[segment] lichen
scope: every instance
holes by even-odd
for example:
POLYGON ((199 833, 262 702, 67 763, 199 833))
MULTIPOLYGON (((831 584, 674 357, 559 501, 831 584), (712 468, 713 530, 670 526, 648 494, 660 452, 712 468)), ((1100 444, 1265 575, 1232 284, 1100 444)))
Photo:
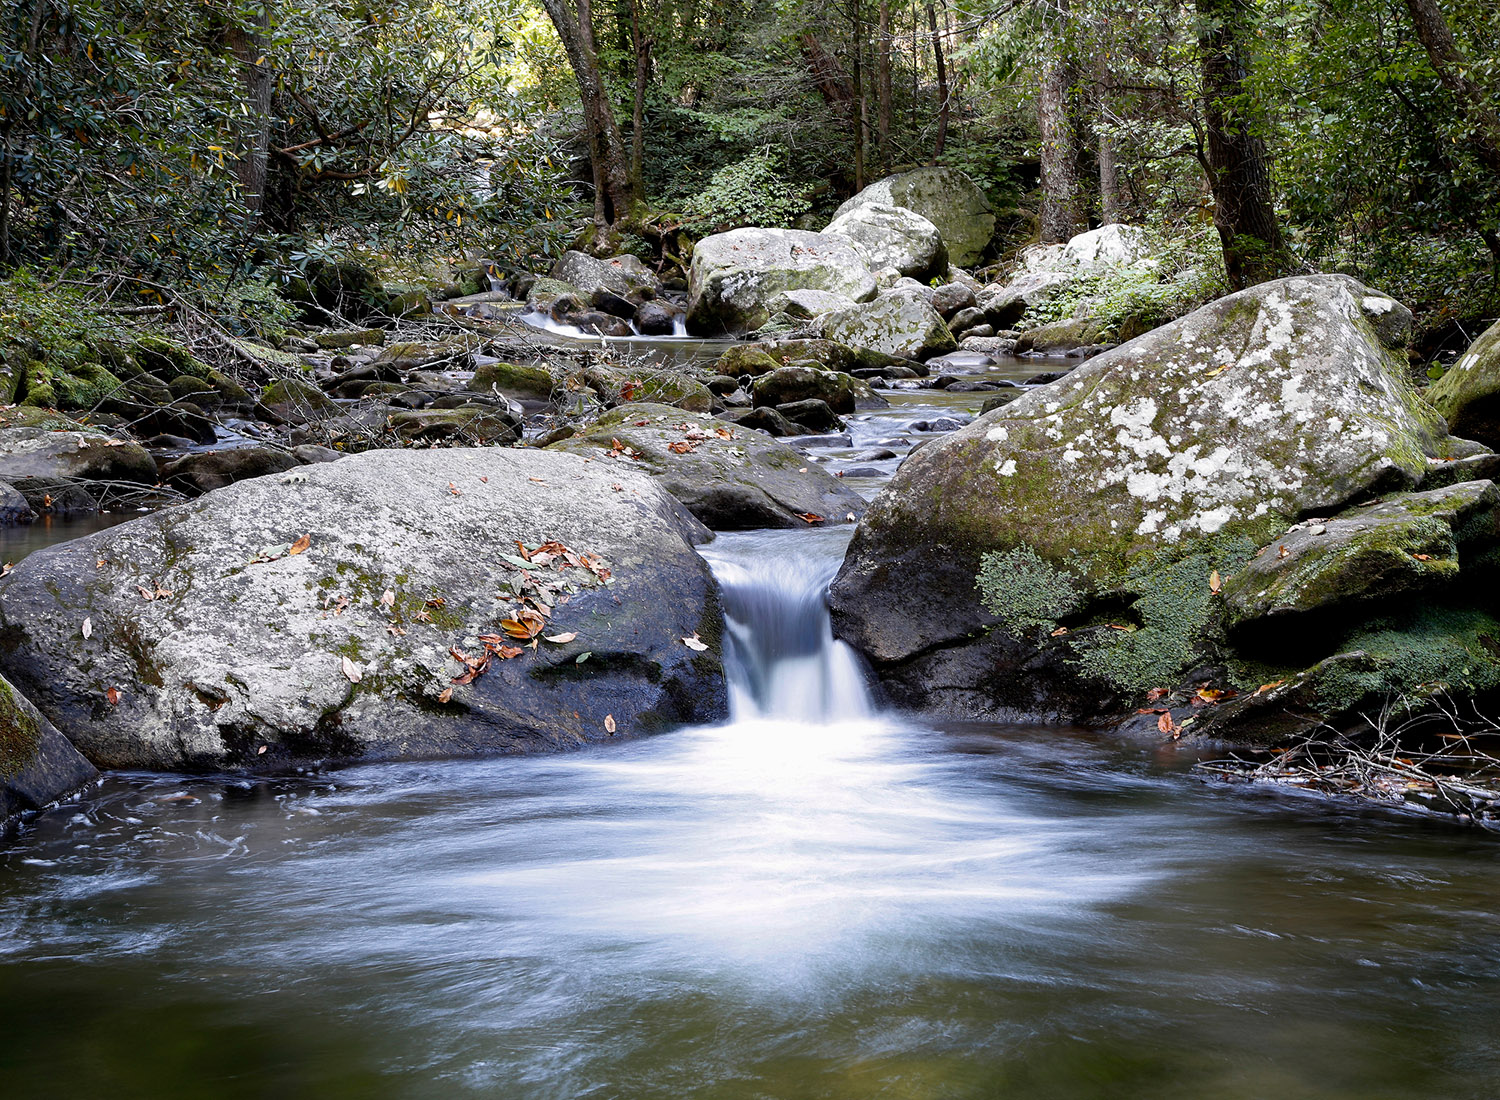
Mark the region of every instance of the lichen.
POLYGON ((1048 633, 1056 627, 1058 619, 1082 609, 1084 598, 1076 576, 1042 559, 1030 545, 1024 544, 1008 551, 987 553, 982 556, 976 582, 982 605, 999 618, 1006 629, 1018 638, 1048 633))
POLYGON ((0 780, 10 780, 32 761, 40 747, 41 733, 39 725, 27 709, 23 707, 8 682, 0 677, 0 780))

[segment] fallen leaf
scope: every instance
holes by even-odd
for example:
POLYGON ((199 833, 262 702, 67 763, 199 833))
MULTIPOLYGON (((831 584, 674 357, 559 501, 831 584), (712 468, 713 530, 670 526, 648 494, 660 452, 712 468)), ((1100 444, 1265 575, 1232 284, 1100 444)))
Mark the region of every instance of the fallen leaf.
POLYGON ((1233 689, 1218 689, 1202 687, 1195 694, 1195 699, 1200 700, 1207 704, 1214 704, 1237 696, 1238 692, 1233 689))
POLYGON ((612 490, 616 492, 622 492, 624 488, 622 484, 616 483, 611 485, 612 490))
POLYGON ((575 660, 575 665, 580 665, 589 659, 592 655, 592 651, 585 651, 580 653, 575 660))
POLYGON ((1066 635, 1070 632, 1068 627, 1060 626, 1052 631, 1049 636, 1054 637, 1058 637, 1066 635))
POLYGON ((806 467, 797 469, 799 473, 808 473, 808 468, 806 467))
POLYGON ((462 491, 456 485, 456 484, 450 481, 448 484, 448 490, 451 496, 457 497, 462 495, 462 491))
POLYGON ((91 637, 93 630, 91 618, 84 618, 81 628, 81 634, 86 639, 91 637))
POLYGON ((1164 711, 1160 716, 1158 720, 1157 727, 1160 732, 1167 733, 1173 732, 1174 725, 1170 711, 1164 711))
POLYGON ((604 727, 607 732, 611 734, 616 732, 617 726, 612 714, 607 714, 604 720, 604 727))
POLYGON ((1287 548, 1283 543, 1278 548, 1278 558, 1284 559, 1288 556, 1289 552, 1287 548))
POLYGON ((299 555, 305 552, 309 549, 311 544, 310 533, 306 533, 292 543, 288 549, 288 556, 294 556, 299 555))
POLYGON ((446 599, 440 596, 424 601, 426 607, 440 608, 444 607, 446 603, 446 599))
POLYGON ((1147 700, 1153 702, 1169 694, 1169 689, 1162 687, 1157 687, 1149 690, 1146 695, 1147 700))
POLYGON ((0 577, 2 577, 10 574, 14 567, 14 563, 10 562, 5 562, 0 568, 0 577))
POLYGON ((1264 684, 1259 686, 1257 690, 1254 694, 1258 695, 1272 690, 1285 684, 1287 682, 1283 679, 1264 684))
POLYGON ((347 679, 352 683, 358 683, 362 680, 363 670, 360 664, 346 656, 341 659, 343 672, 347 679))
POLYGON ((680 441, 668 443, 668 450, 677 454, 684 454, 693 452, 697 449, 695 444, 680 441))
POLYGON ((453 693, 453 687, 450 685, 442 690, 439 694, 437 698, 440 703, 446 704, 451 700, 453 693))
POLYGON ((813 513, 796 513, 799 518, 810 524, 823 522, 826 517, 813 513))
POLYGON ((545 636, 545 640, 552 643, 563 644, 576 640, 577 632, 565 632, 565 633, 549 636, 545 636))
POLYGON ((535 477, 529 477, 528 480, 532 482, 540 484, 544 486, 549 484, 542 479, 535 477))
POLYGON ((489 477, 482 475, 478 479, 483 483, 487 483, 489 477))
POLYGON ((120 698, 120 692, 112 686, 107 689, 105 694, 107 700, 111 706, 117 706, 120 698))
POLYGON ((380 599, 380 604, 388 608, 393 607, 395 600, 395 595, 393 590, 387 589, 383 593, 380 599))
POLYGON ((1222 581, 1220 575, 1217 570, 1211 572, 1209 579, 1209 586, 1211 593, 1218 594, 1222 586, 1222 581))
POLYGON ((257 751, 257 755, 265 754, 268 748, 268 745, 263 744, 258 747, 257 751))
POLYGON ((691 650, 700 652, 705 651, 709 648, 707 644, 702 642, 697 632, 695 632, 690 636, 682 637, 682 642, 691 650))
POLYGON ((1417 561, 1428 561, 1432 560, 1433 555, 1427 554, 1417 553, 1412 555, 1417 561))

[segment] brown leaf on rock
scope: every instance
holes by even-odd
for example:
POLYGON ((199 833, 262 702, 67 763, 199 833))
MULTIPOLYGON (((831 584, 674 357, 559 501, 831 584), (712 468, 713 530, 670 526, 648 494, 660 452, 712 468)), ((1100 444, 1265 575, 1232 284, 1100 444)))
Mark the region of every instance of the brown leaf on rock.
POLYGON ((439 703, 445 704, 451 701, 454 688, 450 685, 442 690, 437 697, 439 703))
POLYGON ((1146 695, 1148 701, 1155 701, 1169 694, 1169 689, 1162 687, 1157 687, 1149 690, 1146 695))
POLYGON ((107 700, 112 707, 118 705, 121 693, 114 687, 112 686, 107 689, 105 694, 107 700))
POLYGON ((457 497, 462 495, 462 491, 457 487, 455 483, 450 481, 448 484, 448 490, 451 496, 457 497))
POLYGON ((668 450, 676 454, 684 454, 693 452, 697 449, 695 444, 683 441, 673 442, 668 444, 668 450))
POLYGON ((1211 593, 1217 594, 1221 591, 1222 585, 1222 581, 1220 575, 1217 570, 1211 572, 1209 579, 1209 586, 1211 593))
POLYGON ((1157 727, 1160 732, 1167 733, 1172 732, 1174 725, 1170 711, 1163 711, 1158 720, 1157 727))
POLYGON ((352 660, 349 657, 345 656, 341 658, 342 666, 342 670, 347 679, 352 683, 359 683, 362 679, 363 673, 363 669, 359 663, 352 660))
POLYGON ((1285 684, 1286 680, 1282 679, 1265 684, 1259 686, 1254 694, 1259 695, 1272 690, 1285 684))
POLYGON ((294 556, 299 555, 305 552, 309 549, 311 544, 310 533, 306 533, 291 544, 288 550, 288 556, 294 556))
POLYGON ((604 720, 604 729, 610 734, 615 734, 617 727, 616 722, 612 714, 607 714, 604 720))
POLYGON ((825 517, 814 513, 797 513, 797 517, 810 524, 825 522, 825 517))

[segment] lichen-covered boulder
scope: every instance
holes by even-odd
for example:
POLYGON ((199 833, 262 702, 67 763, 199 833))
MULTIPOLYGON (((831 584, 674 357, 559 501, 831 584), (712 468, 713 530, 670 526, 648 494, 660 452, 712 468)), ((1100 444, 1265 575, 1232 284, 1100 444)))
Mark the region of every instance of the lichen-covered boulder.
POLYGON ((773 315, 780 313, 797 320, 810 320, 839 309, 855 305, 854 301, 845 295, 828 291, 809 289, 795 289, 777 293, 768 300, 767 309, 773 315))
POLYGON ((5 679, 0 676, 0 828, 17 815, 40 809, 78 790, 96 778, 98 771, 5 679))
POLYGON ((588 300, 601 289, 623 297, 644 292, 652 298, 660 291, 660 282, 654 272, 635 255, 623 254, 601 259, 573 250, 563 253, 552 269, 551 275, 555 279, 574 286, 584 299, 588 300))
POLYGON ((968 267, 981 257, 994 235, 995 216, 991 205, 981 189, 967 175, 956 169, 944 167, 923 167, 891 176, 871 184, 840 206, 834 215, 836 219, 858 206, 874 203, 912 210, 935 225, 946 245, 951 262, 960 267, 968 267))
POLYGON ((923 298, 915 294, 892 292, 883 295, 871 302, 836 311, 825 316, 821 323, 823 336, 841 343, 907 359, 925 359, 955 350, 958 344, 940 314, 923 298))
POLYGON ((117 439, 92 431, 54 431, 39 427, 0 428, 0 479, 9 484, 29 500, 58 492, 61 487, 88 483, 123 482, 151 485, 157 481, 157 466, 151 455, 138 444, 117 439))
POLYGON ((1445 417, 1453 434, 1480 441, 1491 447, 1500 448, 1500 322, 1486 330, 1446 373, 1424 392, 1424 396, 1445 417))
POLYGON ((582 432, 549 448, 581 455, 605 466, 646 472, 710 528, 717 530, 804 527, 812 523, 843 523, 864 513, 865 500, 821 467, 761 431, 660 405, 631 403, 612 410, 582 432))
POLYGON ((1015 348, 1016 354, 1064 355, 1082 348, 1100 343, 1106 335, 1098 322, 1088 318, 1074 318, 1055 322, 1022 332, 1016 340, 1015 348))
POLYGON ((692 544, 708 537, 704 528, 645 475, 621 465, 548 452, 490 448, 374 451, 230 486, 180 506, 31 554, 0 582, 0 663, 6 676, 97 765, 164 768, 274 766, 325 759, 377 759, 556 749, 723 716, 728 705, 719 654, 720 611, 712 578, 692 544), (682 643, 696 633, 709 646, 702 652, 682 643))
POLYGON ((1062 253, 1067 262, 1094 273, 1110 267, 1138 264, 1151 258, 1151 244, 1149 234, 1143 228, 1117 223, 1112 223, 1073 237, 1062 246, 1062 253))
POLYGON ((1459 578, 1461 569, 1466 583, 1485 588, 1493 584, 1494 564, 1485 553, 1500 537, 1500 494, 1492 481, 1466 482, 1428 491, 1392 495, 1377 503, 1351 509, 1335 518, 1307 520, 1277 536, 1223 584, 1223 598, 1230 626, 1256 620, 1263 629, 1281 630, 1294 620, 1300 629, 1315 617, 1320 620, 1347 613, 1354 607, 1399 596, 1435 594, 1459 578))
POLYGON ((801 289, 829 291, 861 302, 875 295, 877 286, 863 258, 848 240, 799 230, 746 228, 709 236, 696 244, 689 270, 689 303, 686 323, 690 332, 703 335, 738 334, 758 329, 770 318, 768 303, 779 292, 801 289))
POLYGON ((887 669, 943 648, 963 647, 997 620, 982 607, 974 581, 986 553, 1034 555, 1037 581, 1017 591, 1031 593, 1052 585, 1056 613, 1033 618, 1057 622, 1096 598, 1133 600, 1152 579, 1139 572, 1154 559, 1166 570, 1174 560, 1203 559, 1185 583, 1198 596, 1211 570, 1223 569, 1306 515, 1331 515, 1353 501, 1417 486, 1435 458, 1454 453, 1443 423, 1407 384, 1405 357, 1378 336, 1371 303, 1386 300, 1347 276, 1309 276, 1267 283, 1223 299, 1090 361, 1054 383, 1038 388, 914 453, 865 515, 830 594, 837 630, 887 669))
POLYGON ((865 258, 872 271, 890 268, 905 276, 925 282, 935 277, 946 275, 948 268, 947 249, 940 231, 930 220, 912 209, 871 201, 853 205, 836 216, 822 232, 826 235, 842 237, 851 241, 865 258))

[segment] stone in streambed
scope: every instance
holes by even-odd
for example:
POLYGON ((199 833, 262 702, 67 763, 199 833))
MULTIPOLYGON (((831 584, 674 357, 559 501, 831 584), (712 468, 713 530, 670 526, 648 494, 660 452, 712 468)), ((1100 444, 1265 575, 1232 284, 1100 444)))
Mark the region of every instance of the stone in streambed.
POLYGON ((728 699, 718 655, 722 620, 712 576, 691 545, 708 533, 640 471, 540 450, 456 449, 374 451, 228 486, 192 502, 31 554, 0 582, 3 673, 94 762, 110 766, 165 768, 273 767, 331 759, 394 759, 567 748, 611 737, 605 718, 624 736, 724 716, 728 699), (557 586, 546 634, 579 636, 494 662, 468 685, 452 683, 467 670, 449 650, 477 659, 516 606, 496 597, 526 593, 547 606, 527 572, 557 586), (512 561, 517 541, 534 546, 555 539, 613 574, 512 561), (696 653, 681 642, 696 632, 711 648, 696 653))
POLYGON ((80 789, 97 778, 97 771, 48 720, 4 678, 0 676, 0 829, 20 814, 38 810, 80 789))
POLYGON ((207 452, 190 453, 168 463, 161 468, 163 483, 188 495, 199 495, 245 479, 284 472, 302 464, 295 456, 279 448, 257 445, 207 452))
POLYGON ((1500 448, 1500 322, 1485 331, 1444 375, 1424 391, 1424 396, 1446 419, 1451 430, 1457 435, 1477 440, 1493 448, 1500 448))

